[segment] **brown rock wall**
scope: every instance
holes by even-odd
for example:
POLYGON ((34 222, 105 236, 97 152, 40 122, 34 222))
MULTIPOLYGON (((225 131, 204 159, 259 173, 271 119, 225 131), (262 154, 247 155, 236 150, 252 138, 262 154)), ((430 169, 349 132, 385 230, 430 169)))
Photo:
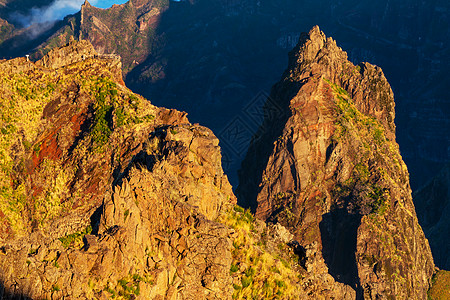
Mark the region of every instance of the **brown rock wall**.
MULTIPOLYGON (((7 205, 11 200, 1 195, 0 203, 5 209, 0 216, 7 230, 1 230, 0 255, 0 297, 7 295, 29 297, 33 299, 104 299, 118 296, 136 299, 226 299, 231 297, 232 289, 229 273, 231 261, 231 229, 214 221, 237 202, 226 176, 222 170, 219 142, 210 129, 189 123, 185 113, 153 106, 146 100, 132 93, 122 86, 120 66, 115 58, 99 56, 88 42, 74 42, 65 47, 51 51, 44 59, 28 69, 26 74, 16 72, 16 68, 2 70, 6 84, 2 86, 6 96, 17 97, 17 82, 29 80, 31 89, 44 85, 49 86, 45 93, 29 96, 25 88, 20 91, 26 101, 34 101, 37 107, 34 118, 37 122, 22 130, 23 119, 1 119, 2 134, 9 134, 4 128, 18 128, 22 134, 10 135, 11 143, 1 140, 1 149, 12 161, 11 182, 24 183, 22 211, 7 205), (19 76, 17 81, 10 80, 10 76, 19 76)), ((2 189, 14 191, 7 181, 1 181, 2 189)), ((23 61, 9 63, 21 66, 23 61)))
POLYGON ((355 289, 357 298, 423 299, 429 286, 429 280, 434 271, 434 263, 428 243, 418 223, 411 196, 408 172, 395 142, 394 107, 393 93, 380 68, 366 63, 355 66, 347 60, 347 55, 331 38, 327 38, 316 26, 309 33, 302 36, 297 47, 291 52, 289 66, 282 80, 272 88, 270 105, 277 105, 288 111, 283 119, 266 119, 260 130, 258 138, 250 147, 241 175, 241 184, 236 193, 250 203, 256 203, 256 215, 261 219, 281 223, 289 228, 299 243, 305 247, 317 242, 318 255, 323 257, 329 272, 337 282, 345 283, 355 289))

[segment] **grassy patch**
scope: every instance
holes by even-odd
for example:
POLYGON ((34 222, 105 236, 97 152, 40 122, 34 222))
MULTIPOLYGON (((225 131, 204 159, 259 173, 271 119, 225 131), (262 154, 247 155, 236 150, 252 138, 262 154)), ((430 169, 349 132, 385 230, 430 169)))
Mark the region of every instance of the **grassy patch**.
POLYGON ((238 271, 239 269, 239 267, 237 265, 233 264, 232 264, 230 268, 230 273, 234 273, 238 271))
POLYGON ((298 297, 298 290, 294 287, 298 280, 298 273, 290 268, 290 263, 280 257, 279 254, 269 253, 262 242, 263 234, 259 234, 256 229, 257 225, 254 216, 249 211, 237 206, 221 221, 234 229, 236 233, 233 243, 233 252, 232 250, 233 261, 230 267, 230 273, 233 278, 233 289, 234 287, 233 299, 289 299, 298 297))
POLYGON ((127 209, 124 213, 124 220, 125 222, 130 213, 129 209, 127 209))
POLYGON ((117 294, 125 299, 134 299, 135 297, 140 295, 140 282, 153 284, 153 281, 151 277, 147 276, 142 276, 138 274, 134 274, 129 276, 128 276, 119 280, 117 284, 117 294))
POLYGON ((62 243, 64 248, 68 248, 70 247, 74 248, 77 247, 81 247, 82 243, 82 240, 85 235, 88 234, 92 233, 92 228, 90 225, 87 227, 82 231, 73 233, 60 238, 59 239, 62 243))
POLYGON ((153 113, 148 113, 145 107, 142 107, 142 100, 130 93, 126 94, 119 90, 116 84, 109 79, 101 78, 97 78, 91 87, 90 92, 96 100, 94 107, 94 121, 91 127, 91 137, 96 145, 96 149, 100 149, 105 146, 114 130, 127 125, 133 125, 145 123, 153 121, 155 117, 153 113))
POLYGON ((73 170, 65 169, 57 160, 45 159, 38 168, 38 171, 41 177, 46 179, 43 191, 34 200, 34 206, 35 218, 42 224, 60 215, 64 208, 64 206, 61 202, 62 198, 69 193, 67 184, 72 176, 73 170))
POLYGON ((17 161, 17 146, 15 151, 13 145, 22 144, 24 150, 29 152, 33 147, 31 141, 34 141, 40 129, 42 121, 42 112, 46 104, 50 101, 53 94, 52 84, 55 79, 53 73, 44 73, 37 69, 34 74, 16 73, 7 73, 0 66, 0 210, 5 214, 7 219, 15 233, 20 235, 26 232, 22 218, 22 213, 25 207, 25 203, 27 198, 25 186, 20 182, 23 181, 23 174, 19 174, 25 169, 20 166, 24 161, 17 161), (16 135, 19 130, 21 135, 16 135), (11 176, 15 178, 13 183, 11 176))
POLYGON ((382 215, 386 210, 388 205, 387 201, 386 190, 377 186, 374 186, 369 194, 369 196, 372 200, 371 207, 372 205, 373 212, 382 215))
POLYGON ((52 291, 55 292, 60 291, 61 290, 59 286, 57 285, 53 285, 52 287, 52 291))
POLYGON ((450 299, 450 271, 440 270, 439 272, 434 275, 432 281, 432 285, 427 294, 429 300, 439 300, 450 299))
POLYGON ((117 88, 115 83, 107 79, 103 78, 99 78, 96 82, 92 87, 91 90, 96 100, 94 107, 94 121, 91 127, 91 135, 93 140, 96 145, 97 149, 103 147, 107 143, 112 132, 112 120, 113 104, 116 100, 116 97, 118 93, 117 88))

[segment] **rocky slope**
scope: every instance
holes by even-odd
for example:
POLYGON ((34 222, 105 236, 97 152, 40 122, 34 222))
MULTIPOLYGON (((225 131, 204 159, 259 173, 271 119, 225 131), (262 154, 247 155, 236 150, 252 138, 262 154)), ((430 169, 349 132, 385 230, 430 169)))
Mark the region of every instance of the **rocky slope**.
POLYGON ((289 113, 275 118, 266 118, 250 148, 242 167, 238 195, 254 206, 258 218, 281 223, 289 228, 302 246, 307 247, 317 241, 322 256, 335 280, 351 286, 356 292, 358 298, 374 299, 383 298, 406 299, 424 299, 434 270, 434 263, 428 243, 418 223, 411 195, 408 172, 395 141, 394 108, 393 93, 380 68, 366 63, 356 66, 349 62, 346 53, 320 31, 317 26, 308 33, 301 36, 299 44, 290 54, 289 66, 282 79, 272 90, 271 99, 266 105, 266 110, 271 110, 275 104, 289 113))
POLYGON ((88 42, 74 42, 65 47, 54 50, 35 64, 23 58, 1 62, 1 122, 0 243, 0 295, 22 295, 33 299, 50 298, 74 299, 115 296, 128 298, 132 295, 147 298, 198 298, 229 298, 232 292, 229 274, 231 259, 230 228, 214 221, 236 201, 228 181, 221 168, 221 157, 217 139, 209 129, 188 123, 185 113, 156 107, 123 86, 120 60, 115 57, 99 55, 88 42))
POLYGON ((121 299, 218 299, 334 297, 354 300, 356 293, 350 286, 334 281, 315 242, 304 249, 281 224, 269 225, 255 219, 251 213, 237 206, 231 209, 236 201, 222 168, 218 140, 209 129, 189 123, 184 113, 156 107, 123 86, 120 61, 114 56, 98 54, 88 42, 72 42, 66 46, 53 50, 39 62, 33 63, 23 58, 1 62, 1 124, 0 249, 0 299, 104 299, 114 297, 121 299))
POLYGON ((432 178, 428 184, 413 194, 417 209, 417 214, 422 227, 430 243, 435 261, 437 266, 446 270, 450 269, 450 261, 449 257, 450 249, 450 241, 442 236, 449 236, 450 232, 450 219, 447 217, 450 213, 450 165, 446 165, 436 177, 432 178))
MULTIPOLYGON (((23 58, 0 61, 0 180, 0 298, 59 299, 247 299, 351 299, 368 298, 423 299, 434 271, 430 250, 417 221, 411 199, 407 173, 395 142, 394 107, 392 92, 380 69, 368 64, 353 66, 332 39, 327 38, 315 27, 291 54, 290 66, 283 81, 274 88, 272 105, 287 112, 267 120, 248 159, 247 189, 239 188, 244 197, 256 196, 258 173, 266 168, 259 193, 257 215, 272 222, 266 224, 235 204, 236 199, 222 170, 219 142, 210 129, 189 123, 185 113, 154 106, 122 85, 121 60, 115 55, 99 54, 88 41, 74 42, 52 51, 35 63, 23 58)), ((437 290, 438 294, 447 273, 442 273, 437 290)))
POLYGON ((70 42, 66 47, 53 50, 36 64, 23 58, 1 62, 1 124, 0 249, 0 299, 104 299, 114 297, 121 299, 218 299, 333 297, 355 299, 353 288, 332 279, 315 243, 304 249, 282 225, 266 225, 238 206, 232 209, 236 199, 222 170, 218 140, 209 129, 188 123, 185 113, 156 107, 123 86, 120 60, 115 56, 97 54, 89 42, 70 42))

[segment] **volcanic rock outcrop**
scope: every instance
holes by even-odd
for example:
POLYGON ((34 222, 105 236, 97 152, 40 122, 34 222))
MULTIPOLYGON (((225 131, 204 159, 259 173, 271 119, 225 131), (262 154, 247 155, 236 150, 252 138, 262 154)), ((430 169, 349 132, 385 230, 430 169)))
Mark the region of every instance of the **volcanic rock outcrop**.
POLYGON ((281 81, 273 87, 270 99, 266 104, 267 111, 286 111, 277 115, 268 113, 243 162, 237 194, 249 205, 255 209, 258 219, 279 222, 288 227, 302 246, 307 247, 318 241, 319 253, 323 258, 335 280, 351 286, 356 292, 357 298, 374 299, 425 299, 434 269, 434 263, 428 243, 418 223, 411 195, 408 172, 395 141, 394 108, 393 93, 381 69, 366 62, 356 66, 347 60, 347 54, 337 46, 334 40, 325 36, 316 26, 307 34, 303 34, 297 47, 290 53, 289 66, 281 81))
POLYGON ((88 41, 70 43, 65 47, 53 50, 39 62, 33 63, 24 58, 0 62, 1 97, 0 242, 0 298, 20 295, 34 299, 89 299, 116 296, 149 299, 174 299, 231 298, 232 289, 229 267, 231 263, 231 229, 215 220, 237 202, 221 166, 221 156, 217 139, 209 129, 189 123, 185 113, 156 107, 123 86, 120 59, 97 54, 88 41))
MULTIPOLYGON (((222 169, 219 142, 210 129, 189 123, 185 113, 158 107, 127 89, 123 84, 120 58, 98 53, 88 41, 73 42, 52 51, 35 63, 24 57, 0 62, 0 298, 63 299, 241 299, 361 299, 424 299, 435 269, 428 243, 417 221, 408 181, 408 174, 395 141, 393 94, 380 68, 365 63, 354 67, 334 41, 316 28, 302 36, 299 45, 291 52, 289 67, 280 83, 275 86, 265 109, 271 112, 253 142, 243 167, 239 195, 253 205, 258 217, 270 223, 255 219, 251 212, 235 205, 236 198, 222 169)), ((445 273, 437 280, 445 281, 445 273)), ((138 10, 140 3, 132 1, 138 10)))

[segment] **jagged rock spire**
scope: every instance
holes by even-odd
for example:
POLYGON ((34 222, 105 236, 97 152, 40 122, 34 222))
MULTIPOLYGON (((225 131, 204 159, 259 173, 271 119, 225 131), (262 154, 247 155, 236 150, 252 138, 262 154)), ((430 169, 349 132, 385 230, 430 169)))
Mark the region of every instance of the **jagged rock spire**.
POLYGON ((314 26, 308 34, 304 33, 300 37, 298 45, 289 53, 289 65, 284 76, 290 80, 299 82, 310 77, 323 77, 342 87, 350 94, 359 110, 376 118, 381 122, 386 131, 388 138, 395 140, 395 105, 393 92, 381 68, 367 63, 361 63, 357 66, 353 65, 348 59, 347 53, 343 51, 331 37, 327 38, 318 26, 314 26))
POLYGON ((428 280, 434 272, 434 263, 428 243, 418 223, 412 200, 408 172, 395 141, 394 104, 393 92, 381 69, 368 63, 362 63, 357 66, 348 61, 346 53, 316 26, 308 33, 301 36, 298 45, 289 53, 289 65, 281 81, 274 86, 266 108, 270 111, 284 111, 275 118, 268 114, 242 165, 238 197, 245 198, 248 204, 256 206, 256 217, 273 222, 280 222, 291 229, 301 245, 307 247, 317 242, 331 275, 338 281, 352 287, 357 292, 357 298, 371 299, 395 297, 413 299, 424 299, 429 285, 428 280))

